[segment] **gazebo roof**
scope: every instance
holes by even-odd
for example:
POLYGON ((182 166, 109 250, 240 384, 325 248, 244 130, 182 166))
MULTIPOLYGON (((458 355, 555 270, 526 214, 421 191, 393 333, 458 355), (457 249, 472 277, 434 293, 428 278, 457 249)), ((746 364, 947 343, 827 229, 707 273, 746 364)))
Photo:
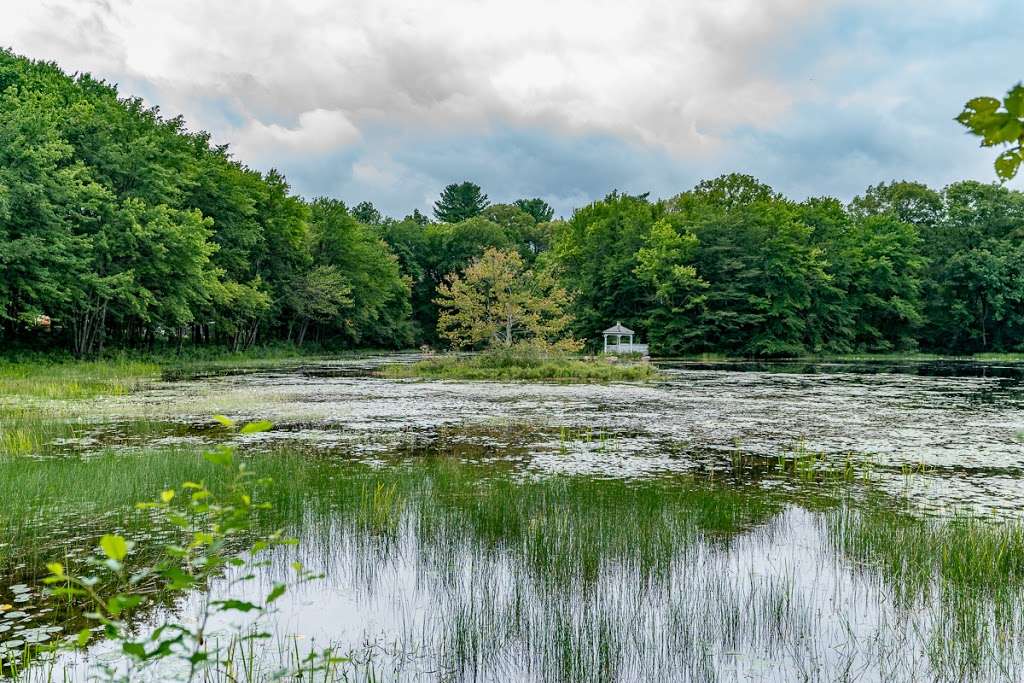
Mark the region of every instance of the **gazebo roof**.
POLYGON ((632 335, 635 333, 631 330, 621 325, 618 321, 615 326, 609 328, 604 331, 603 334, 608 335, 632 335))

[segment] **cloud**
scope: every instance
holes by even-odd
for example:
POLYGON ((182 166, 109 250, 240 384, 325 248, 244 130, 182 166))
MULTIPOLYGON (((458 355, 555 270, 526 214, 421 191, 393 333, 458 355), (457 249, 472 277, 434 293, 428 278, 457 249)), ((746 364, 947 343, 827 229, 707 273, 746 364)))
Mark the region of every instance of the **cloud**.
POLYGON ((260 125, 293 128, 298 115, 317 110, 338 112, 357 126, 371 122, 428 127, 439 130, 485 130, 494 122, 546 127, 574 134, 611 134, 682 152, 706 147, 721 132, 736 124, 760 126, 778 117, 792 103, 789 88, 760 69, 759 50, 821 12, 822 0, 655 0, 638 5, 604 0, 522 0, 516 4, 498 0, 440 2, 357 0, 313 0, 295 5, 266 0, 241 3, 140 0, 80 4, 80 0, 23 1, 14 35, 29 54, 52 57, 73 68, 94 69, 111 77, 150 80, 173 104, 185 107, 196 96, 218 96, 233 102, 260 125))
POLYGON ((258 160, 270 160, 315 154, 351 144, 359 139, 360 135, 357 129, 343 112, 319 109, 299 113, 294 128, 274 123, 266 124, 253 118, 241 128, 235 131, 232 137, 234 151, 243 158, 258 160))
POLYGON ((378 0, 212 3, 201 0, 8 0, 0 5, 0 22, 13 49, 33 57, 56 60, 67 69, 92 72, 212 133, 216 142, 229 142, 239 158, 259 168, 279 167, 302 194, 332 194, 351 202, 370 198, 395 215, 427 208, 445 183, 472 177, 496 200, 543 195, 562 212, 614 189, 672 194, 720 172, 745 170, 796 196, 828 193, 847 198, 878 180, 907 176, 941 184, 965 175, 991 180, 990 158, 951 121, 963 101, 976 94, 999 93, 1020 77, 1017 27, 1024 21, 1024 7, 1016 0, 926 0, 652 0, 629 3, 607 0, 444 0, 378 0))

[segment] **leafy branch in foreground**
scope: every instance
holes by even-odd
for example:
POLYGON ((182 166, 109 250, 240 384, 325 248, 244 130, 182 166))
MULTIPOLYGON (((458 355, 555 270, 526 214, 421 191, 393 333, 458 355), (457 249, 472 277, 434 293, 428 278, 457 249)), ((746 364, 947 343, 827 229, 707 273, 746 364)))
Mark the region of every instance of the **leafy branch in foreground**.
POLYGON ((977 97, 968 101, 956 120, 969 129, 972 134, 982 138, 981 146, 986 147, 1009 144, 1010 148, 1000 154, 995 161, 995 169, 999 178, 1004 181, 1014 178, 1024 160, 1024 84, 1019 83, 1010 89, 1002 101, 993 97, 977 97))
MULTIPOLYGON (((209 669, 230 669, 230 656, 219 640, 206 637, 211 618, 220 613, 244 613, 252 620, 244 633, 239 626, 228 646, 271 637, 250 625, 273 612, 275 603, 292 586, 317 578, 297 562, 292 564, 293 578, 289 583, 277 583, 257 602, 234 597, 238 588, 256 578, 255 570, 268 565, 268 550, 298 543, 279 530, 263 534, 254 525, 258 513, 271 505, 254 500, 255 491, 269 482, 255 477, 243 463, 236 463, 234 446, 222 445, 204 454, 204 458, 230 475, 222 491, 203 482, 185 481, 179 488, 163 490, 156 500, 136 504, 137 508, 180 530, 180 543, 167 545, 157 563, 132 566, 134 542, 117 534, 106 534, 99 539, 100 555, 88 559, 82 571, 73 571, 57 561, 47 565, 50 574, 45 580, 51 595, 81 602, 95 628, 84 628, 61 644, 65 647, 85 648, 96 629, 125 655, 119 665, 100 665, 108 681, 129 681, 148 666, 166 659, 170 669, 159 671, 163 681, 171 677, 192 681, 209 669), (164 597, 183 596, 191 591, 201 591, 201 608, 194 624, 181 623, 168 619, 141 637, 124 621, 155 594, 164 597), (225 598, 214 598, 207 589, 208 579, 226 576, 225 598)), ((328 652, 312 652, 295 662, 305 672, 339 662, 328 652)), ((249 423, 239 428, 229 418, 219 415, 215 418, 223 425, 245 435, 269 430, 272 424, 265 421, 249 423)), ((290 677, 294 672, 280 671, 273 678, 290 677)))

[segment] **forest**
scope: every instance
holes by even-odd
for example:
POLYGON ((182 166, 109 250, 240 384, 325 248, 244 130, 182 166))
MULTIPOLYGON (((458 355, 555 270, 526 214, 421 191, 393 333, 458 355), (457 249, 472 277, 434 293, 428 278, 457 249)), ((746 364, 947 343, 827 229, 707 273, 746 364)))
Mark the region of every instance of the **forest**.
POLYGON ((636 330, 658 356, 708 352, 760 356, 925 350, 955 354, 1024 350, 1024 194, 997 184, 963 181, 939 189, 904 180, 874 184, 847 204, 830 196, 794 201, 747 174, 732 174, 705 181, 666 200, 615 191, 559 220, 543 198, 491 204, 483 189, 468 180, 445 187, 430 217, 417 210, 402 218, 385 216, 370 203, 297 196, 281 172, 252 170, 209 136, 89 75, 67 75, 57 66, 0 50, 0 349, 50 349, 87 357, 111 350, 217 346, 237 350, 277 341, 337 348, 444 345, 438 333, 438 289, 490 249, 515 253, 525 266, 567 291, 572 334, 594 346, 602 329, 618 321, 636 330))

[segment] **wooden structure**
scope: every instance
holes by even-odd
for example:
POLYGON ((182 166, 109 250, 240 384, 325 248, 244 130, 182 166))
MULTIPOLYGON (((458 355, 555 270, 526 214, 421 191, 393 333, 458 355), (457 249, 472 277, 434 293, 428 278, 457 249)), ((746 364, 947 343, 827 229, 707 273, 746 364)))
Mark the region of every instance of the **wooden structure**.
POLYGON ((627 328, 617 322, 614 326, 607 329, 603 332, 604 340, 604 353, 639 353, 644 355, 648 355, 648 345, 644 344, 634 343, 634 331, 627 328), (628 342, 623 342, 624 337, 628 337, 628 342))

